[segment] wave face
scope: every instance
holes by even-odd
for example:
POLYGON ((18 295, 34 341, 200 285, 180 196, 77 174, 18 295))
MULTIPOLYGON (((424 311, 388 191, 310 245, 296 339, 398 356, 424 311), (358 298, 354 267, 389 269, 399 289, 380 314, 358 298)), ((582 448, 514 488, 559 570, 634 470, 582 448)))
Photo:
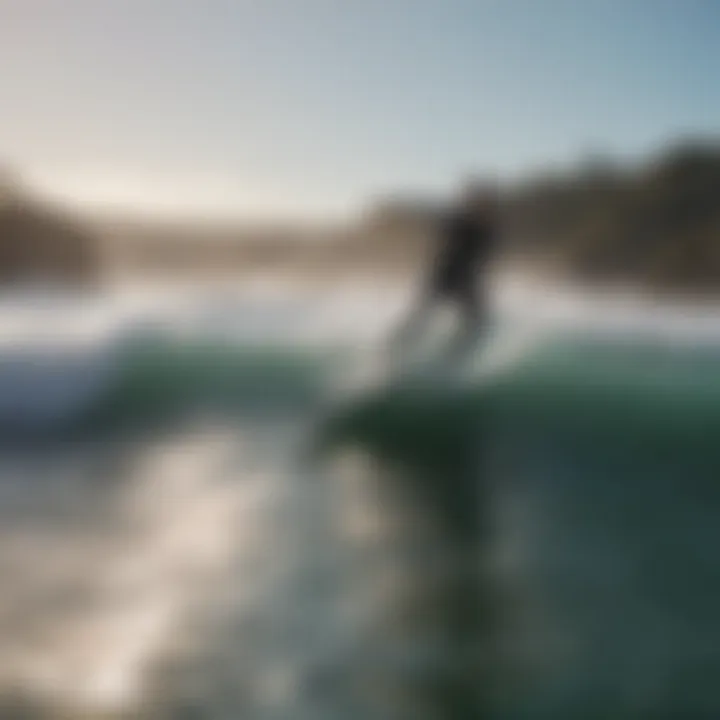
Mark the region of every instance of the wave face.
MULTIPOLYGON (((490 705, 500 717, 635 717, 717 712, 720 695, 711 679, 720 671, 720 656, 715 649, 720 627, 714 608, 720 599, 720 572, 712 550, 720 537, 720 450, 714 430, 720 426, 720 349, 572 333, 549 338, 502 371, 483 381, 444 386, 401 383, 360 399, 325 428, 332 443, 369 457, 364 483, 382 474, 381 497, 393 486, 423 519, 455 544, 470 535, 492 547, 492 586, 499 596, 493 622, 503 628, 493 659, 499 668, 490 705)), ((383 515, 393 502, 385 498, 375 510, 383 515)), ((428 576, 427 564, 421 560, 415 573, 428 576)))
POLYGON ((325 291, 261 283, 241 289, 127 290, 88 298, 36 293, 0 298, 0 584, 9 589, 0 600, 0 715, 33 710, 41 718, 73 711, 99 717, 241 717, 248 718, 477 717, 478 702, 488 717, 639 717, 719 711, 720 571, 714 557, 720 516, 720 378, 720 325, 707 310, 606 302, 559 293, 540 297, 503 290, 492 337, 461 369, 423 368, 396 374, 381 364, 374 380, 346 385, 369 368, 373 348, 395 319, 407 293, 363 288, 325 291), (443 590, 448 567, 479 552, 487 560, 472 614, 453 604, 478 588, 449 597, 443 590), (482 697, 470 699, 451 671, 473 637, 492 662, 472 666, 482 697))

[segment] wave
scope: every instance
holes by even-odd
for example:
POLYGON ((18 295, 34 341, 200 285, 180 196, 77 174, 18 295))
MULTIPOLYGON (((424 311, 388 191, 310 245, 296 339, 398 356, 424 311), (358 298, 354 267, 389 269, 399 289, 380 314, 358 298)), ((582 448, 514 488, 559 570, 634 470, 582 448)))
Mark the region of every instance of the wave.
MULTIPOLYGON (((577 432, 584 425, 613 431, 663 425, 667 434, 698 435, 697 426, 711 421, 720 398, 715 369, 720 355, 716 343, 681 343, 676 338, 639 336, 616 332, 586 333, 549 328, 545 323, 525 323, 500 332, 463 372, 452 377, 396 378, 382 363, 371 369, 371 352, 358 353, 349 341, 320 335, 304 342, 290 332, 283 342, 278 323, 270 323, 277 337, 223 331, 230 321, 214 304, 195 317, 179 306, 177 328, 166 317, 134 319, 99 333, 91 326, 82 342, 70 332, 79 315, 69 313, 74 322, 57 330, 61 342, 6 342, 0 357, 0 427, 4 434, 19 430, 63 432, 72 428, 85 430, 153 426, 206 412, 259 415, 306 411, 321 401, 337 408, 326 423, 328 437, 343 426, 350 435, 369 425, 374 435, 382 435, 384 426, 409 420, 411 426, 425 415, 440 435, 491 412, 495 427, 569 422, 577 432), (337 382, 359 366, 366 377, 341 399, 337 382), (210 325, 213 317, 223 333, 210 325)), ((231 318, 247 315, 238 311, 231 318)))
POLYGON ((481 365, 461 382, 419 382, 415 379, 401 380, 360 395, 329 418, 322 432, 325 446, 357 442, 384 453, 405 454, 417 464, 428 463, 428 454, 446 452, 452 438, 466 438, 468 431, 477 435, 481 430, 492 437, 558 433, 568 439, 589 436, 611 448, 634 447, 647 441, 661 447, 703 444, 708 451, 715 446, 712 429, 720 424, 720 350, 713 346, 689 348, 670 344, 602 339, 576 334, 545 339, 529 347, 519 348, 512 362, 502 363, 495 373, 483 377, 481 365))
POLYGON ((717 686, 710 681, 720 669, 717 655, 709 650, 720 631, 716 611, 720 582, 713 550, 717 543, 720 461, 716 430, 720 425, 719 349, 574 336, 548 338, 493 375, 471 376, 459 382, 398 381, 359 397, 331 417, 323 428, 321 450, 341 462, 331 466, 357 473, 378 499, 376 513, 398 513, 391 501, 399 496, 414 512, 408 535, 430 525, 456 549, 469 540, 487 540, 493 581, 482 600, 490 605, 499 593, 503 618, 494 688, 499 694, 497 717, 532 717, 540 706, 549 717, 582 717, 591 706, 603 716, 635 716, 639 676, 649 690, 642 700, 648 712, 682 714, 689 705, 718 708, 717 686), (658 653, 658 638, 671 643, 672 652, 658 653))
POLYGON ((89 425, 137 422, 148 424, 180 418, 188 413, 223 412, 234 414, 251 414, 257 417, 307 408, 322 396, 330 372, 336 361, 333 353, 295 347, 234 345, 205 342, 183 342, 156 340, 135 347, 125 355, 123 366, 114 383, 88 407, 81 421, 89 425))
POLYGON ((157 426, 204 412, 249 413, 257 416, 306 408, 321 396, 333 367, 337 366, 336 354, 328 350, 272 345, 243 345, 206 341, 174 340, 158 336, 141 338, 132 336, 106 346, 79 350, 24 349, 4 354, 0 364, 0 426, 5 434, 16 432, 51 432, 111 430, 129 426, 142 427, 157 426))

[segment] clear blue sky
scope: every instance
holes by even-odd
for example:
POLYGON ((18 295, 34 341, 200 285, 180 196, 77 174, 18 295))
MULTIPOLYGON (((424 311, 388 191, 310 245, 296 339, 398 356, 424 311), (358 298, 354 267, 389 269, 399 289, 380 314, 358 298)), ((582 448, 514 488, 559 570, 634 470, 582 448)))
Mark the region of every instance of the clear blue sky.
POLYGON ((73 201, 170 211, 329 215, 359 205, 370 195, 389 189, 447 192, 468 169, 512 176, 546 164, 566 164, 590 151, 630 156, 652 150, 681 135, 720 131, 720 3, 716 0, 2 0, 0 11, 1 108, 0 154, 41 186, 73 201))

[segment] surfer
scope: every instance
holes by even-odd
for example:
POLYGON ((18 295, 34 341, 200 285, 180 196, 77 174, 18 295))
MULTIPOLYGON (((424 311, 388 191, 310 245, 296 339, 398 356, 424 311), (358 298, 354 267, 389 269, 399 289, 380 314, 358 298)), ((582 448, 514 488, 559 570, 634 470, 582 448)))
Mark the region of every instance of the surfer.
POLYGON ((438 246, 429 275, 422 286, 419 300, 398 334, 393 344, 405 345, 426 320, 430 312, 440 303, 451 302, 458 312, 462 323, 457 350, 463 350, 477 338, 488 325, 487 267, 495 251, 498 200, 495 188, 474 181, 466 184, 455 207, 443 217, 438 230, 438 246))

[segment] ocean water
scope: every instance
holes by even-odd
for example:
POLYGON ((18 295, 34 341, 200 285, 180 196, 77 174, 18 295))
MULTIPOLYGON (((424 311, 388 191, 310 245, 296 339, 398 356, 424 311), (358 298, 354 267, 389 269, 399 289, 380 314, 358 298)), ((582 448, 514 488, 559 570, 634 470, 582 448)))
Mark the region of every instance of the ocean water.
POLYGON ((231 286, 116 287, 92 296, 37 289, 8 292, 0 299, 0 717, 269 718, 657 717, 720 712, 720 565, 716 558, 720 510, 720 379, 720 322, 714 307, 644 302, 628 293, 594 297, 570 288, 543 288, 509 277, 497 282, 492 334, 461 366, 393 374, 375 350, 408 301, 407 289, 373 285, 311 286, 268 278, 231 286))

